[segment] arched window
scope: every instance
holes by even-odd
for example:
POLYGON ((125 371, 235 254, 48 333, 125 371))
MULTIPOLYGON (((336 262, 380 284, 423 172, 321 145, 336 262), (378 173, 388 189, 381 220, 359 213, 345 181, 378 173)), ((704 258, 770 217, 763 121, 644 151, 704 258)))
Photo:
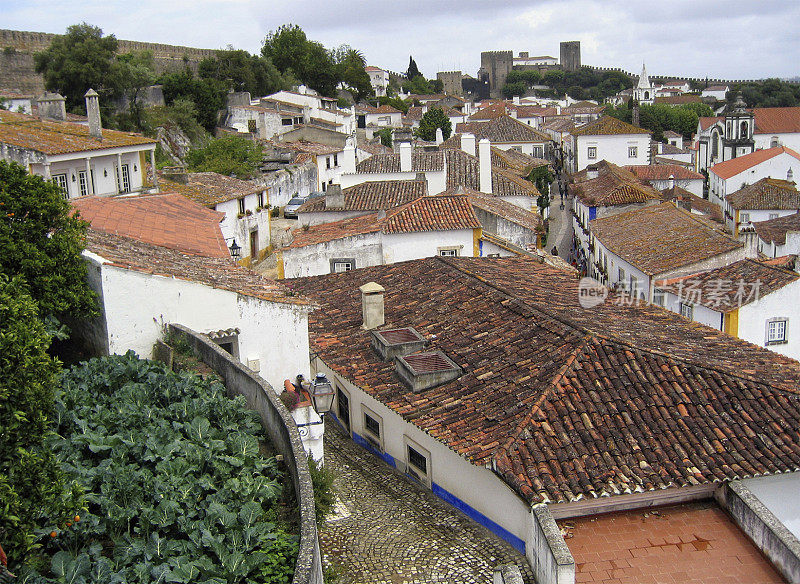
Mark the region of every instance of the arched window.
POLYGON ((719 134, 715 131, 712 135, 712 158, 718 157, 719 153, 719 134))
POLYGON ((740 138, 744 138, 743 139, 748 137, 748 124, 746 121, 742 121, 740 127, 740 138))
POLYGON ((649 94, 649 92, 645 91, 644 95, 644 99, 647 100, 649 100, 650 99, 649 94))

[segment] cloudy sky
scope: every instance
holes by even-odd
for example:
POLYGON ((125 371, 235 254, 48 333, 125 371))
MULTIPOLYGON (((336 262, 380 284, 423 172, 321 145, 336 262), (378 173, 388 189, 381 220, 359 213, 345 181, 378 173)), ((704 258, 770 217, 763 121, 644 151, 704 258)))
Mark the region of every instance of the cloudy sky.
POLYGON ((266 33, 285 23, 299 24, 310 38, 330 48, 346 43, 364 52, 369 63, 400 72, 406 70, 410 54, 428 78, 443 70, 461 70, 474 76, 480 64, 481 50, 510 50, 559 57, 559 41, 580 40, 583 64, 621 68, 638 73, 644 61, 650 74, 734 78, 791 77, 800 75, 800 35, 796 34, 800 16, 800 0, 274 0, 72 0, 0 0, 0 28, 62 33, 67 25, 85 21, 118 38, 210 48, 235 47, 258 53, 266 33))

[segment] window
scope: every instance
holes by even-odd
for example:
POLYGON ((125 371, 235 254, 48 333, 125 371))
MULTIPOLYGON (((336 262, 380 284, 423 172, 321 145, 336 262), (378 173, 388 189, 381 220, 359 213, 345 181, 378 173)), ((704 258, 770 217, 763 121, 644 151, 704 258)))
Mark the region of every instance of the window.
POLYGON ((629 290, 631 295, 636 296, 636 295, 638 291, 638 281, 636 277, 632 275, 630 277, 630 288, 629 290))
POLYGON ((350 431, 350 402, 349 397, 342 389, 337 386, 336 392, 337 406, 336 412, 339 419, 349 433, 350 431))
POLYGON ((51 177, 52 182, 62 190, 64 198, 67 199, 69 198, 68 187, 67 174, 58 174, 51 177))
POLYGON ((778 213, 769 213, 769 220, 778 218, 778 213))
POLYGON ((414 448, 408 445, 408 460, 410 465, 421 472, 423 474, 427 474, 427 461, 426 457, 414 448))
POLYGON ((543 156, 543 148, 536 145, 533 149, 533 156, 535 157, 542 158, 543 156))
POLYGON ((588 159, 596 159, 597 157, 597 147, 588 147, 587 154, 588 159))
POLYGON ((618 282, 619 282, 623 285, 624 285, 625 279, 625 272, 623 268, 619 268, 618 271, 618 282))
POLYGON ((680 314, 688 319, 693 320, 693 305, 687 303, 681 302, 680 305, 680 314))
POLYGON ((787 320, 785 319, 775 319, 767 322, 767 334, 766 343, 767 345, 778 344, 782 344, 787 342, 786 336, 787 320))
POLYGON ((333 167, 338 166, 338 159, 337 154, 334 154, 333 157, 333 167))
POLYGON ((117 178, 117 182, 121 193, 126 193, 130 192, 130 178, 129 166, 130 165, 126 164, 122 165, 121 164, 122 172, 121 182, 120 179, 118 167, 115 167, 115 170, 117 178))
POLYGON ((629 146, 628 150, 628 154, 629 158, 636 158, 638 155, 638 147, 636 146, 629 146))
POLYGON ((294 121, 290 118, 283 118, 282 121, 282 125, 285 126, 292 126, 293 122, 294 121))
POLYGON ((80 195, 83 196, 87 196, 89 193, 89 185, 87 179, 87 175, 86 171, 79 171, 78 174, 79 179, 80 195))
POLYGON ((330 260, 330 269, 331 273, 340 273, 352 270, 355 268, 355 258, 336 258, 330 260))
POLYGON ((448 257, 459 257, 459 248, 439 248, 437 253, 441 256, 448 257))
POLYGON ((749 213, 740 213, 740 223, 747 223, 750 221, 750 217, 749 213))
POLYGON ((256 120, 252 119, 248 119, 250 120, 247 120, 248 124, 248 132, 253 134, 257 132, 257 127, 256 120))
POLYGON ((238 205, 240 215, 245 213, 245 198, 239 198, 238 201, 238 205))
POLYGON ((426 486, 430 486, 431 478, 431 453, 407 437, 405 438, 406 454, 406 469, 408 476, 426 486))
POLYGON ((365 429, 372 434, 377 438, 380 438, 380 422, 368 414, 364 412, 364 419, 365 429))
POLYGON ((656 288, 653 293, 653 303, 659 306, 663 307, 665 303, 665 294, 663 290, 656 288))
POLYGON ((770 146, 770 148, 774 148, 779 146, 779 140, 777 136, 773 136, 771 139, 770 146))
POLYGON ((263 208, 265 206, 264 199, 264 193, 263 191, 258 193, 258 206, 263 208))
POLYGON ((363 430, 364 438, 370 447, 378 451, 383 453, 382 438, 382 418, 364 406, 362 406, 363 410, 363 430))
POLYGON ((331 168, 331 157, 329 156, 327 157, 326 158, 326 168, 329 169, 331 168))

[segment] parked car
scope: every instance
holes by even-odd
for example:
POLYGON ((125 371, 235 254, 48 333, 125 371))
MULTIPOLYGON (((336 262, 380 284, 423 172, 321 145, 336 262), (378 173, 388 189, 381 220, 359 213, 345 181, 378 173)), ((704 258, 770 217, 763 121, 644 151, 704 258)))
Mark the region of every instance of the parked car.
POLYGON ((325 195, 321 192, 314 192, 308 195, 296 195, 292 197, 284 208, 284 218, 292 218, 296 219, 298 217, 297 212, 300 206, 308 200, 314 198, 325 195))

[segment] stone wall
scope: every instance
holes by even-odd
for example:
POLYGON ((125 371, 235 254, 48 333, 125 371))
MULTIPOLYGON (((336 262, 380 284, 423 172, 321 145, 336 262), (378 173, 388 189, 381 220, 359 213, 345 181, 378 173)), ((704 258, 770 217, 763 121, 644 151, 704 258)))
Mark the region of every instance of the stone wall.
POLYGON ((181 325, 170 324, 170 332, 178 337, 187 341, 198 358, 220 375, 229 395, 244 395, 249 407, 260 414, 263 426, 274 447, 283 457, 285 466, 291 476, 299 508, 301 533, 297 562, 292 584, 323 584, 321 556, 318 540, 312 484, 307 460, 296 425, 289 412, 269 384, 232 357, 207 337, 181 325))
POLYGON ((462 75, 461 71, 449 71, 447 72, 437 72, 437 79, 443 82, 443 92, 448 95, 461 96, 463 92, 462 89, 462 75))
MULTIPOLYGON (((27 94, 38 95, 44 91, 43 77, 35 72, 32 54, 47 49, 56 35, 49 33, 0 29, 0 90, 4 90, 27 94)), ((188 66, 196 71, 200 61, 215 55, 217 50, 124 40, 118 40, 118 53, 126 53, 134 51, 150 51, 153 55, 155 68, 157 73, 180 70, 188 66)))

